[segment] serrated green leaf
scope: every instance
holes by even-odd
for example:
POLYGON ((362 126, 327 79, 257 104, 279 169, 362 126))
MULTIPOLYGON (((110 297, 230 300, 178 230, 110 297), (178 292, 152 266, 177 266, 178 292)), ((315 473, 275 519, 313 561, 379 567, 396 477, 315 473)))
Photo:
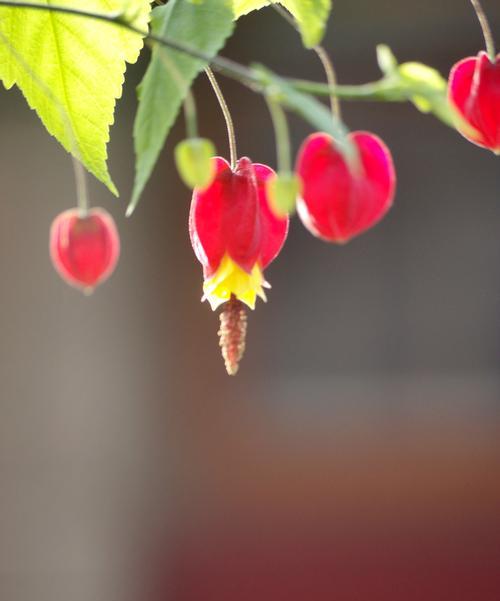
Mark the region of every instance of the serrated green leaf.
MULTIPOLYGON (((126 62, 132 63, 136 61, 144 42, 140 36, 115 25, 81 17, 53 12, 20 8, 0 7, 0 78, 8 90, 15 84, 20 88, 30 107, 36 111, 48 131, 95 176, 117 194, 107 168, 107 147, 110 126, 113 122, 116 99, 121 96, 126 62)), ((133 15, 133 25, 146 32, 151 8, 149 0, 86 0, 84 7, 78 0, 58 0, 57 5, 106 14, 126 10, 126 15, 133 15)), ((38 0, 38 4, 51 5, 51 0, 38 0)))
MULTIPOLYGON (((327 23, 331 10, 331 0, 279 0, 279 3, 285 7, 295 18, 299 27, 304 45, 308 48, 312 48, 320 43, 324 35, 327 23)), ((235 17, 238 18, 254 10, 260 9, 271 4, 273 0, 233 0, 234 6, 235 17)))
MULTIPOLYGON (((136 157, 136 173, 132 198, 127 211, 128 216, 132 213, 152 172, 170 130, 178 114, 185 96, 196 76, 209 64, 205 61, 191 58, 185 54, 159 46, 155 46, 150 64, 139 88, 139 104, 134 127, 134 137, 136 157)), ((152 30, 158 36, 167 37, 171 40, 184 43, 213 58, 221 48, 234 29, 233 13, 231 5, 225 0, 205 0, 201 3, 194 3, 187 0, 169 0, 169 4, 153 9, 152 30)))

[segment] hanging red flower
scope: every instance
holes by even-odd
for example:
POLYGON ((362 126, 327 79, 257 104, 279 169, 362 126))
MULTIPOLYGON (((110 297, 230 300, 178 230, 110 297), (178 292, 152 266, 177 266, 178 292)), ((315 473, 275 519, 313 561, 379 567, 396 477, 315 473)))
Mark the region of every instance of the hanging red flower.
POLYGON ((338 243, 344 243, 375 225, 387 212, 392 204, 395 191, 396 179, 391 153, 379 137, 367 132, 355 132, 350 135, 350 139, 357 149, 359 162, 355 170, 349 167, 332 137, 325 133, 315 133, 307 138, 300 149, 297 161, 297 172, 302 181, 302 193, 297 205, 299 216, 306 227, 315 235, 327 241, 338 243))
POLYGON ((277 218, 270 209, 266 192, 266 180, 274 174, 273 170, 263 164, 253 164, 249 158, 241 158, 233 171, 225 159, 216 156, 213 160, 215 167, 215 178, 207 188, 194 190, 190 212, 189 227, 191 241, 195 254, 204 268, 203 300, 208 300, 213 310, 225 303, 221 321, 221 344, 229 373, 235 373, 244 345, 244 317, 243 304, 254 309, 257 296, 266 301, 264 288, 269 287, 264 278, 264 270, 279 253, 286 239, 288 228, 288 217, 277 218))
POLYGON ((475 57, 468 57, 456 63, 450 71, 448 92, 450 101, 465 122, 457 124, 458 129, 467 139, 480 146, 491 150, 500 155, 500 53, 496 58, 495 62, 491 62, 486 52, 482 51, 475 57))

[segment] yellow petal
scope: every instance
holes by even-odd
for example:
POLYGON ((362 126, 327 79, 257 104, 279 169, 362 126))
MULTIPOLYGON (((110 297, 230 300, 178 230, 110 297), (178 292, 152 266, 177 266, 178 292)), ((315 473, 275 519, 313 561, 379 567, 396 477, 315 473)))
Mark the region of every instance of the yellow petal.
POLYGON ((208 300, 213 310, 214 310, 223 303, 229 300, 232 294, 242 302, 246 304, 249 308, 254 309, 257 296, 266 301, 267 299, 264 291, 264 287, 270 288, 268 283, 264 280, 262 271, 259 265, 256 263, 249 274, 239 266, 227 255, 225 255, 214 275, 205 281, 203 287, 204 294, 202 300, 208 300))

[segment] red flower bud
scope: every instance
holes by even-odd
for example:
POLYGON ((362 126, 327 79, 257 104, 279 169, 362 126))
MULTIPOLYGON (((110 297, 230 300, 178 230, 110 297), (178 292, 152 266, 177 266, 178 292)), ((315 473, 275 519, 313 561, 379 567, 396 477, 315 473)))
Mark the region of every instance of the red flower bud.
POLYGON ((500 153, 500 53, 493 64, 486 53, 482 51, 475 57, 468 57, 456 63, 450 71, 448 93, 450 102, 454 105, 466 124, 458 124, 459 131, 468 139, 478 145, 489 149, 496 153, 500 153))
POLYGON ((277 218, 270 209, 265 184, 267 179, 275 173, 266 165, 254 164, 247 158, 240 158, 234 171, 224 158, 217 157, 212 159, 215 165, 215 178, 207 188, 194 190, 190 213, 189 228, 192 246, 204 269, 204 298, 209 301, 213 309, 234 297, 254 309, 256 295, 265 300, 264 287, 268 286, 263 277, 263 271, 279 253, 287 236, 288 218, 277 218))
POLYGON ((109 277, 115 268, 120 252, 120 245, 119 236, 113 219, 108 212, 101 208, 91 209, 86 217, 81 217, 79 209, 74 208, 66 211, 56 217, 52 224, 50 234, 50 252, 53 265, 63 279, 70 284, 85 291, 89 291, 109 277))
POLYGON ((307 138, 300 149, 297 161, 297 172, 302 181, 302 193, 297 205, 299 215, 305 226, 315 235, 327 241, 344 243, 376 224, 386 213, 392 205, 395 190, 396 178, 392 158, 389 150, 377 136, 366 132, 356 132, 349 135, 358 152, 360 162, 355 171, 350 169, 331 137, 324 133, 315 133, 307 138))

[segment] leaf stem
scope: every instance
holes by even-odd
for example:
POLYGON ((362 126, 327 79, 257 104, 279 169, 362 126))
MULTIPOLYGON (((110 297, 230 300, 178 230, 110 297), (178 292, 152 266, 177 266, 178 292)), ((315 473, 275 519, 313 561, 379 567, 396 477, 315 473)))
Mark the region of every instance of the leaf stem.
POLYGON ((488 21, 486 14, 483 9, 480 0, 471 0, 471 3, 475 11, 481 27, 485 42, 486 50, 491 62, 495 63, 496 58, 496 54, 495 43, 491 28, 488 21))
POLYGON ((227 132, 230 155, 230 162, 232 170, 236 169, 237 157, 237 152, 236 139, 234 125, 229 108, 225 100, 224 96, 212 70, 206 66, 205 71, 208 78, 217 98, 225 120, 227 132))
POLYGON ((269 110, 274 130, 277 153, 277 169, 278 173, 291 173, 291 148, 289 130, 286 115, 280 103, 273 98, 271 94, 265 96, 269 110))

